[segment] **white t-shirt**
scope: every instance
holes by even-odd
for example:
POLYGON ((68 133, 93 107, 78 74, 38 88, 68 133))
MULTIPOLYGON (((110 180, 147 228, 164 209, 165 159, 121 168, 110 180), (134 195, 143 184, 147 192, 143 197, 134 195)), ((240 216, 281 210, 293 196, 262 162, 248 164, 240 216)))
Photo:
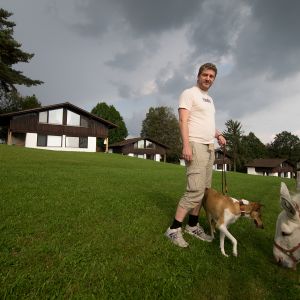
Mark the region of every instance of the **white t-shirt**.
POLYGON ((215 128, 215 109, 213 100, 208 94, 208 93, 202 90, 198 86, 194 86, 194 87, 184 90, 179 99, 179 108, 183 108, 189 110, 188 129, 189 127, 189 140, 199 143, 206 144, 214 144, 215 128))

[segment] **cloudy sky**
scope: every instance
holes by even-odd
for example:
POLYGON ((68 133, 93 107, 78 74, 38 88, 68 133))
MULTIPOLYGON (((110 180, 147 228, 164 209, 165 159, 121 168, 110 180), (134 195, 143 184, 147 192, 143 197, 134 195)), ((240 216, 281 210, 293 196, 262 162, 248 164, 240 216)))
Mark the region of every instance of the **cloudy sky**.
POLYGON ((14 38, 22 44, 22 50, 36 54, 28 64, 20 64, 14 67, 23 71, 26 76, 44 81, 43 85, 29 88, 21 87, 20 92, 24 95, 36 95, 43 106, 67 101, 89 111, 99 102, 105 102, 110 105, 114 105, 123 117, 131 137, 139 136, 141 129, 141 123, 150 107, 165 106, 172 107, 177 115, 178 98, 182 90, 195 84, 197 72, 200 64, 209 61, 217 64, 219 71, 218 76, 210 92, 214 99, 217 112, 217 125, 220 130, 224 130, 226 120, 232 119, 241 122, 245 135, 251 131, 265 143, 272 141, 275 135, 285 130, 300 136, 300 41, 299 37, 300 19, 300 1, 293 0, 111 0, 0 0, 0 6, 14 14, 10 19, 16 23, 14 38))

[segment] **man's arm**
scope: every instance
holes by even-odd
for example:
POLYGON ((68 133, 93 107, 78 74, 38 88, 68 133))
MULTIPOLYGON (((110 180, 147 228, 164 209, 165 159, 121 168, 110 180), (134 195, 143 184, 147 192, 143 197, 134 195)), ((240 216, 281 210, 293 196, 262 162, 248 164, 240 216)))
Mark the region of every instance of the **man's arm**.
POLYGON ((182 141, 183 145, 182 154, 182 158, 186 160, 187 161, 191 161, 192 159, 192 150, 189 143, 189 131, 188 126, 189 110, 183 108, 179 108, 179 124, 182 141))

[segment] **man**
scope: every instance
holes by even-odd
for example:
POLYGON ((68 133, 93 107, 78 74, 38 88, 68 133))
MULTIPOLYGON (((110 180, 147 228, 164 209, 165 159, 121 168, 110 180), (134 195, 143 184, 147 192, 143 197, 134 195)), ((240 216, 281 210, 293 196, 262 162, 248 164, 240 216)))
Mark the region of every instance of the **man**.
POLYGON ((215 127, 215 110, 213 100, 208 94, 208 90, 212 85, 217 74, 217 69, 215 65, 210 63, 206 63, 200 67, 197 78, 197 85, 189 89, 184 90, 179 99, 179 124, 183 146, 182 155, 186 163, 187 184, 186 191, 179 202, 173 223, 167 230, 165 234, 174 244, 180 247, 187 247, 188 243, 184 239, 182 235, 182 223, 187 214, 189 214, 188 223, 185 229, 187 233, 203 241, 212 241, 212 237, 205 234, 203 228, 199 225, 198 220, 199 212, 201 208, 205 189, 211 187, 212 171, 214 160, 214 139, 215 137, 220 145, 226 145, 226 140, 215 127))

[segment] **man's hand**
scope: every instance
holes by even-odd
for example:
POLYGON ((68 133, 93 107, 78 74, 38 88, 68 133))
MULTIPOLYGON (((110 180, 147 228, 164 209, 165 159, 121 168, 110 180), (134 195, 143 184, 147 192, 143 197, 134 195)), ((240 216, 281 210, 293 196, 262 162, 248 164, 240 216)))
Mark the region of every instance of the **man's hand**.
POLYGON ((191 161, 192 159, 192 150, 190 146, 191 145, 186 145, 188 146, 184 146, 182 152, 182 158, 187 161, 191 161))
POLYGON ((224 136, 223 135, 219 135, 217 139, 219 145, 222 146, 226 145, 226 140, 224 136))

